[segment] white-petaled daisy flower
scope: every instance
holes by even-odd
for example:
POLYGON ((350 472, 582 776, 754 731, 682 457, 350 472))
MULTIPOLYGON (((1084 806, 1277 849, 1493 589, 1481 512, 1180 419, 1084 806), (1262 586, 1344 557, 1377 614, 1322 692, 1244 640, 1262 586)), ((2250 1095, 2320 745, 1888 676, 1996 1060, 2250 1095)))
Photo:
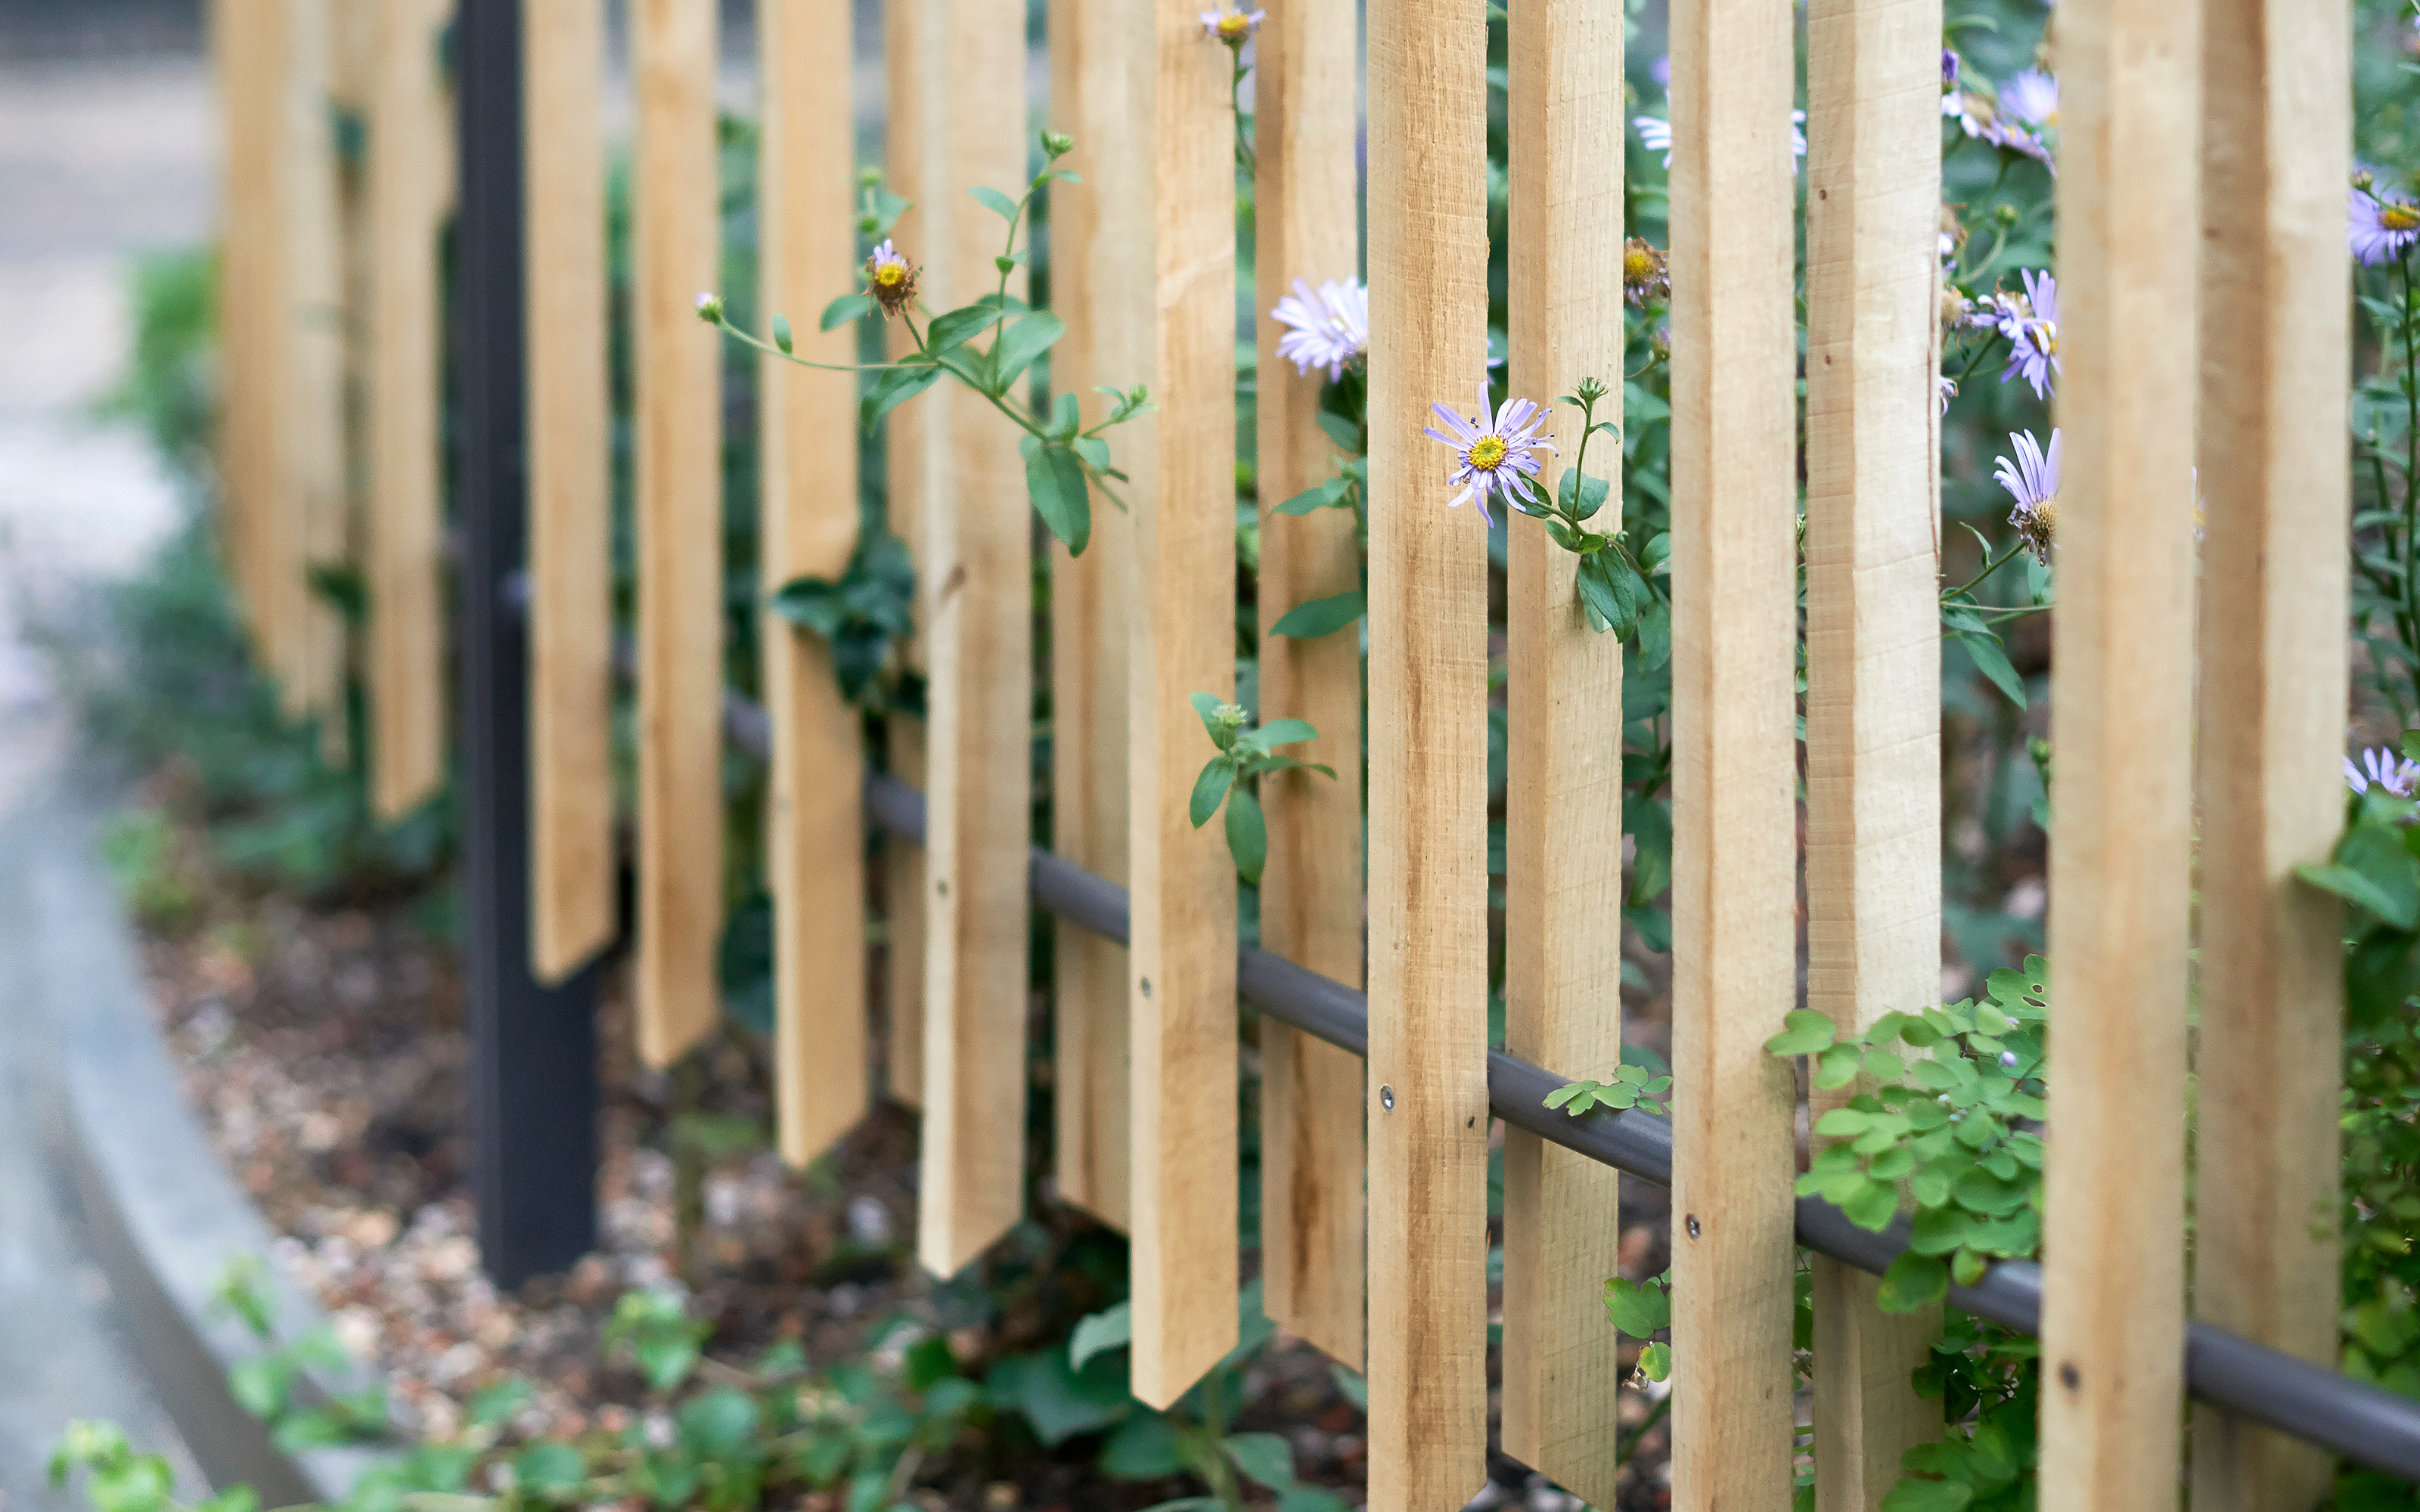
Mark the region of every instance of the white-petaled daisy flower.
POLYGON ((1301 277, 1294 280, 1294 294, 1280 300, 1270 312, 1273 319, 1289 330, 1279 340, 1277 350, 1280 359, 1294 362, 1302 374, 1325 366, 1331 381, 1340 378, 1345 368, 1365 359, 1369 344, 1369 290, 1356 277, 1324 282, 1315 295, 1301 277))
POLYGON ((1259 29, 1265 16, 1265 10, 1240 11, 1220 9, 1202 12, 1201 18, 1205 39, 1238 48, 1259 29))
POLYGON ((2030 431, 2010 434, 2009 440, 2017 455, 2013 461, 2005 455, 1997 458, 1993 476, 2016 501, 2009 519, 2043 564, 2048 564, 2055 536, 2063 450, 2063 433, 2055 428, 2045 451, 2030 431))
MULTIPOLYGON (((1663 153, 1663 165, 1669 169, 1673 148, 1673 134, 1668 119, 1642 115, 1634 118, 1633 124, 1647 150, 1663 153)), ((1803 128, 1806 118, 1805 110, 1792 110, 1793 173, 1796 158, 1803 158, 1808 149, 1803 128)))
POLYGON ((2350 756, 2343 757, 2343 770, 2349 786, 2355 794, 2365 794, 2373 785, 2395 796, 2411 797, 2420 778, 2420 764, 2385 748, 2372 748, 2362 750, 2360 764, 2350 756))
POLYGON ((2420 206, 2374 177, 2369 186, 2349 189, 2349 245, 2353 255, 2366 267, 2401 258, 2420 237, 2420 206))
POLYGON ((2023 313, 2005 319, 2000 329, 2011 341, 2012 354, 2000 381, 2023 375, 2039 398, 2048 399, 2053 384, 2053 375, 2061 369, 2058 352, 2058 310, 2056 282, 2051 271, 2037 274, 2029 270, 2020 271, 2025 289, 2023 313))
POLYGON ((1547 412, 1527 398, 1509 398, 1496 411, 1493 424, 1487 422, 1488 393, 1482 382, 1479 415, 1466 420, 1439 402, 1431 407, 1447 428, 1424 427, 1423 435, 1449 446, 1456 452, 1459 464, 1447 481, 1462 486, 1448 507, 1475 499, 1481 517, 1492 526, 1495 519, 1487 505, 1491 492, 1518 506, 1517 483, 1536 477, 1540 465, 1537 453, 1559 451, 1541 428, 1547 412))
POLYGON ((2055 76, 2038 69, 2019 71, 2000 90, 2000 110, 2034 128, 2055 127, 2059 119, 2059 85, 2055 76))

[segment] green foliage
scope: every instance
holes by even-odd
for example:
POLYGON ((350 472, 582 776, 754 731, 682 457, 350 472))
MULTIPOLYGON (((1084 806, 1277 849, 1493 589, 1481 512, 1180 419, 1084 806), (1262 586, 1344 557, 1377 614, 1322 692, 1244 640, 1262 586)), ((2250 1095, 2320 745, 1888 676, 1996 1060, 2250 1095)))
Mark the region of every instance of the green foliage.
POLYGON ((1188 807, 1191 823, 1198 830, 1225 805, 1227 843, 1241 877, 1247 884, 1258 884, 1268 855, 1265 819, 1249 782, 1264 774, 1293 769, 1315 771, 1333 779, 1334 768, 1275 753, 1274 748, 1318 738, 1318 731, 1301 719, 1282 719, 1248 731, 1244 710, 1234 703, 1222 703, 1210 694, 1196 692, 1188 696, 1217 750, 1197 778, 1188 807))
POLYGON ((1625 1063, 1617 1068, 1614 1082, 1576 1081, 1559 1088, 1546 1098, 1545 1106, 1560 1108, 1570 1116, 1577 1117, 1598 1107, 1618 1111, 1638 1106, 1661 1116, 1668 1110, 1653 1098, 1668 1089, 1673 1079, 1668 1074, 1655 1074, 1645 1067, 1625 1063))
POLYGON ((805 576, 783 583, 768 600, 774 614, 827 643, 845 700, 870 714, 923 711, 922 681, 899 660, 899 648, 913 633, 915 566, 906 545, 886 531, 871 527, 861 533, 845 571, 838 580, 805 576))

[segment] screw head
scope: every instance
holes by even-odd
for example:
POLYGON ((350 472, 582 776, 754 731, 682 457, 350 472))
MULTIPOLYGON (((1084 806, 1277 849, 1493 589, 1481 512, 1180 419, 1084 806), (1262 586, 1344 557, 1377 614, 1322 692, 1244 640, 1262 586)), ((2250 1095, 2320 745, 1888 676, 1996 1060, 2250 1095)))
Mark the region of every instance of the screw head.
POLYGON ((1140 980, 1140 993, 1146 998, 1151 997, 1153 990, 1150 979, 1143 978, 1140 980))
POLYGON ((1395 1097, 1390 1086, 1381 1086, 1380 1090, 1380 1099, 1383 1108, 1388 1111, 1391 1111, 1395 1104, 1395 1097))
POLYGON ((1694 1214, 1688 1214, 1685 1220, 1685 1226, 1688 1236, 1693 1240, 1698 1239, 1700 1235, 1700 1227, 1699 1222, 1694 1214))

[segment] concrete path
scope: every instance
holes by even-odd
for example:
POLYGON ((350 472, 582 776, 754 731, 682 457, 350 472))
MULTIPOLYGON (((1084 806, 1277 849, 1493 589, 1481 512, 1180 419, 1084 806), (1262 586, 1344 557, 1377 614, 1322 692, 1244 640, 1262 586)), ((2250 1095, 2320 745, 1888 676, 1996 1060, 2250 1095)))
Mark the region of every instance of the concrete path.
MULTIPOLYGON (((108 33, 79 34, 69 57, 54 43, 59 8, 0 5, 0 821, 39 794, 67 750, 67 722, 28 628, 75 612, 95 583, 132 570, 177 520, 181 504, 143 438, 129 426, 96 422, 92 407, 122 371, 131 343, 130 274, 140 253, 201 243, 209 234, 216 146, 207 70, 195 54, 108 55, 108 33)), ((138 1448, 167 1453, 188 1498, 207 1489, 119 1338, 106 1283, 80 1253, 71 1203, 43 1164, 35 1078, 43 1053, 35 1014, 0 1013, 0 1512, 64 1512, 81 1502, 48 1490, 43 1462, 70 1418, 112 1418, 125 1426, 138 1448)), ((192 36, 190 27, 135 25, 124 35, 147 41, 192 36)), ((16 974, 31 964, 0 958, 0 1000, 16 974)), ((23 882, 0 867, 0 909, 17 906, 6 894, 23 882)), ((112 0, 111 8, 142 22, 141 8, 112 0)))

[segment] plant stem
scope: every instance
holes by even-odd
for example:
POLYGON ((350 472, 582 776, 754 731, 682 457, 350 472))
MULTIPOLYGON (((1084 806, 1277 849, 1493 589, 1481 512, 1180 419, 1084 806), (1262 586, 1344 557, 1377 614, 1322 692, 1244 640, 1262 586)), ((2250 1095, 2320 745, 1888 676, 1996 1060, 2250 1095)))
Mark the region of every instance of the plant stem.
POLYGON ((2398 313, 2405 364, 2401 384, 2407 402, 2406 468, 2404 477, 2404 612, 2399 627, 2405 647, 2420 657, 2420 642, 2414 642, 2413 626, 2420 624, 2420 322, 2416 322, 2409 252, 2396 263, 2402 297, 2398 313))
POLYGON ((1997 556, 1988 560, 1979 571, 1966 582, 1942 595, 1945 602, 1953 595, 1968 594, 2009 562, 2027 549, 2024 543, 2021 540, 2012 544, 1997 556))
POLYGON ((1625 1442, 1617 1447, 1616 1461, 1617 1469, 1628 1460, 1648 1433, 1668 1415, 1672 1404, 1672 1395, 1668 1391, 1625 1442))

